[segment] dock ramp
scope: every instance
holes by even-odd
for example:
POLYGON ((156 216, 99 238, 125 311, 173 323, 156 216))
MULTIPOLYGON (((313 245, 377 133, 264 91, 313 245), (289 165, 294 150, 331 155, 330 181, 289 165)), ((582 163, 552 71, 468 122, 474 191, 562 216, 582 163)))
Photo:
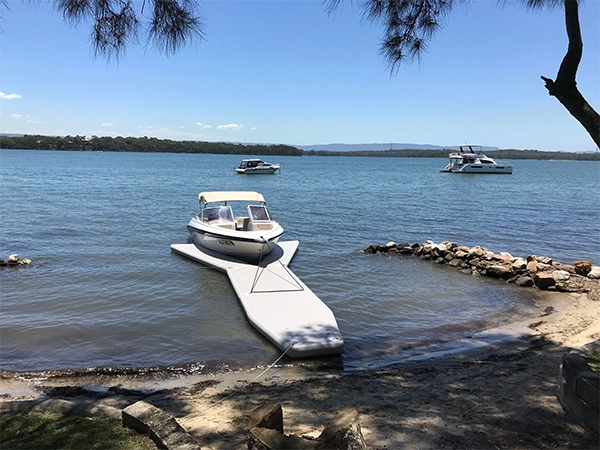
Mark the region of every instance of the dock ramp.
POLYGON ((279 242, 272 251, 257 265, 248 263, 198 247, 193 244, 171 244, 171 250, 191 259, 226 272, 250 323, 291 358, 302 358, 327 355, 336 355, 342 353, 344 342, 332 311, 287 267, 299 247, 299 241, 279 242))

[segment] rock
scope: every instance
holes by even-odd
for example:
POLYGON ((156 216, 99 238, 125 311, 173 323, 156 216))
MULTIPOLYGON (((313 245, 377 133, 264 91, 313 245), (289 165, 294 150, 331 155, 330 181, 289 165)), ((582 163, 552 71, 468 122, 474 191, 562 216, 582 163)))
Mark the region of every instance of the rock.
POLYGON ((534 283, 531 277, 527 276, 519 276, 515 282, 518 286, 525 287, 531 287, 535 284, 534 283))
POLYGON ((574 261, 575 270, 577 274, 585 276, 590 272, 592 268, 592 264, 590 261, 584 260, 576 260, 578 261, 574 261))
POLYGON ((488 276, 492 276, 497 278, 506 279, 511 278, 514 274, 511 267, 504 265, 499 265, 498 264, 487 267, 486 272, 488 276))
POLYGON ((458 249, 455 254, 455 257, 457 258, 464 259, 467 255, 468 257, 469 253, 462 250, 458 249))
POLYGON ((160 449, 168 449, 189 450, 200 449, 200 447, 182 427, 177 422, 174 417, 151 405, 143 401, 139 401, 122 410, 122 420, 123 426, 131 428, 142 434, 148 435, 160 449))
POLYGON ((26 258, 24 259, 19 261, 19 264, 24 265, 28 265, 32 264, 32 261, 30 259, 26 258))
POLYGON ((396 247, 396 243, 392 241, 389 242, 385 245, 388 249, 393 247, 394 248, 396 247))
POLYGON ((277 450, 298 449, 302 450, 309 449, 315 449, 319 446, 320 442, 316 440, 311 440, 293 435, 288 436, 275 430, 265 428, 255 427, 249 431, 247 446, 248 450, 277 450))
POLYGON ((536 262, 537 271, 549 271, 554 270, 554 267, 551 265, 543 263, 539 261, 536 262))
POLYGON ((7 262, 10 264, 18 263, 19 259, 18 254, 12 254, 8 257, 7 262))
POLYGON ((483 256, 484 253, 479 245, 474 247, 470 248, 468 252, 471 255, 477 256, 478 257, 483 256))
POLYGON ((471 266, 477 266, 479 264, 480 260, 480 258, 476 257, 468 261, 471 266))
POLYGON ((555 285, 555 281, 551 273, 547 272, 536 272, 533 277, 534 283, 539 289, 543 290, 547 290, 555 285))
POLYGON ((276 430, 283 433, 283 414, 281 404, 277 403, 267 403, 256 409, 251 412, 248 427, 250 429, 257 427, 276 430))
POLYGON ((552 272, 551 271, 552 277, 557 283, 560 282, 564 282, 569 280, 570 278, 570 274, 566 271, 560 270, 556 270, 552 272))
POLYGON ((457 251, 461 251, 465 253, 469 253, 470 249, 469 247, 465 246, 458 246, 456 250, 457 251))
POLYGON ((518 270, 523 270, 527 268, 527 262, 525 259, 518 257, 520 258, 514 258, 511 265, 513 270, 517 271, 518 270))
POLYGON ((363 438, 359 422, 359 412, 354 408, 349 408, 340 412, 329 425, 328 424, 317 440, 323 441, 323 448, 332 449, 366 450, 367 446, 363 438))
POLYGON ((354 408, 349 408, 342 411, 327 425, 318 438, 300 437, 293 435, 284 435, 283 430, 283 416, 280 403, 268 403, 256 409, 251 413, 247 443, 247 449, 252 450, 316 449, 366 450, 367 446, 363 438, 358 418, 358 411, 354 408), (266 428, 262 425, 271 425, 266 428))
POLYGON ((554 267, 558 270, 562 270, 566 271, 571 274, 576 274, 574 266, 565 264, 558 262, 557 263, 556 261, 552 263, 553 267, 554 267))
POLYGON ((528 263, 533 262, 531 261, 536 261, 537 259, 535 255, 529 255, 526 259, 528 263))
POLYGON ((600 267, 598 266, 592 266, 591 270, 590 271, 587 275, 588 278, 593 279, 600 279, 600 267))
POLYGON ((411 246, 404 246, 406 247, 402 247, 399 252, 401 254, 412 254, 414 250, 413 249, 411 246))

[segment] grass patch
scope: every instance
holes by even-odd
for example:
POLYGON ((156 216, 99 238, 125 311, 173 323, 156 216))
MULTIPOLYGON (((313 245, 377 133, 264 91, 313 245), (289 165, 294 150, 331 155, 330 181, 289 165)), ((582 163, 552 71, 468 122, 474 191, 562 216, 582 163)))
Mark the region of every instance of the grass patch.
POLYGON ((41 450, 45 449, 82 450, 92 449, 133 450, 156 450, 156 446, 151 439, 123 426, 120 420, 107 417, 86 417, 64 414, 48 411, 28 411, 30 412, 9 413, 0 415, 0 449, 32 449, 41 450))
POLYGON ((592 370, 596 373, 600 373, 600 349, 595 349, 597 350, 592 351, 590 355, 587 356, 588 363, 592 370))

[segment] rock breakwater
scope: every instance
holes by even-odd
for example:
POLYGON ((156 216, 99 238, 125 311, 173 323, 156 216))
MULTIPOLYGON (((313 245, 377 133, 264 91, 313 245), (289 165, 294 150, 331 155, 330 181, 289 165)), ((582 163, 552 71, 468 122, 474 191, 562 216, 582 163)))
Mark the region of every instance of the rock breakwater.
POLYGON ((32 263, 31 259, 26 258, 22 259, 19 258, 18 254, 12 254, 5 260, 1 258, 0 259, 0 267, 16 266, 21 265, 28 265, 32 263))
POLYGON ((372 254, 401 255, 414 256, 424 260, 431 260, 438 264, 444 264, 455 268, 461 272, 475 276, 486 276, 505 280, 523 287, 531 287, 543 290, 554 290, 564 292, 586 292, 597 291, 600 284, 600 267, 594 265, 588 260, 578 260, 570 264, 555 261, 551 258, 543 256, 530 255, 526 257, 516 257, 506 252, 496 253, 484 247, 478 246, 470 247, 447 241, 437 244, 430 240, 414 244, 389 242, 385 244, 373 244, 361 251, 365 253, 372 254))

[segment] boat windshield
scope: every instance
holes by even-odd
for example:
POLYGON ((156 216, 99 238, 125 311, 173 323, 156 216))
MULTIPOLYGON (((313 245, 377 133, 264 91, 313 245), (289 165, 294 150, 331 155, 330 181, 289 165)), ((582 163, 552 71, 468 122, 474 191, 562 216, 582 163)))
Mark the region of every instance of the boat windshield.
POLYGON ((250 218, 254 222, 266 222, 271 221, 271 217, 266 207, 262 205, 249 205, 248 208, 250 218))
POLYGON ((219 206, 215 207, 206 208, 202 211, 202 215, 201 219, 206 222, 225 223, 233 222, 234 220, 233 214, 232 210, 230 206, 219 206))

